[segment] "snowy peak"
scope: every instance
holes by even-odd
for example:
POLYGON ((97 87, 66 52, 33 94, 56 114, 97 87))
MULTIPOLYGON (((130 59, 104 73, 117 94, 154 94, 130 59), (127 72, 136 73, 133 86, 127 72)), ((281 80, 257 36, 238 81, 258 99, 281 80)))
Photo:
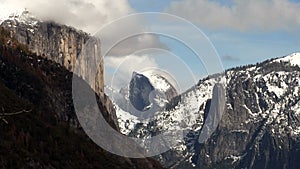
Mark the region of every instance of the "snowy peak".
POLYGON ((26 9, 24 11, 20 12, 21 11, 13 13, 12 13, 8 16, 2 16, 1 20, 3 21, 8 20, 16 22, 23 23, 27 25, 32 26, 36 25, 39 21, 35 16, 26 9))
POLYGON ((152 106, 149 104, 154 102, 154 105, 159 105, 162 109, 165 105, 165 103, 170 102, 174 97, 178 95, 177 91, 169 81, 164 77, 161 74, 149 71, 145 72, 140 73, 134 72, 132 73, 132 77, 129 88, 129 98, 133 105, 139 110, 143 110, 148 107, 146 106, 152 106), (134 105, 139 102, 143 102, 143 104, 139 105, 134 105), (149 101, 149 99, 153 101, 153 102, 149 101))
POLYGON ((178 91, 177 90, 171 82, 167 80, 167 78, 162 75, 161 74, 149 71, 145 71, 147 72, 142 72, 142 74, 146 76, 149 80, 150 82, 157 92, 163 93, 168 101, 171 101, 171 99, 178 95, 178 91))
POLYGON ((14 19, 22 23, 33 26, 37 24, 39 21, 33 14, 26 10, 22 12, 21 15, 17 16, 14 16, 14 19))
POLYGON ((144 72, 146 73, 142 73, 150 80, 151 83, 154 87, 156 89, 163 92, 166 91, 171 88, 171 84, 163 77, 157 74, 155 74, 148 72, 144 72))
POLYGON ((25 10, 21 9, 13 10, 6 8, 8 7, 0 6, 0 12, 1 10, 0 15, 0 24, 4 21, 9 19, 10 17, 21 14, 22 12, 23 11, 25 10))
POLYGON ((20 25, 25 25, 26 29, 32 33, 34 33, 37 29, 38 26, 37 26, 40 21, 27 10, 25 8, 25 10, 21 12, 17 12, 10 14, 7 18, 3 17, 1 22, 1 18, 0 20, 0 25, 5 27, 8 28, 18 28, 22 26, 20 25))
POLYGON ((141 78, 145 77, 141 74, 134 71, 132 74, 132 79, 135 78, 141 78))
POLYGON ((293 66, 299 66, 300 68, 300 53, 295 53, 291 54, 282 58, 276 59, 275 62, 288 62, 293 66))

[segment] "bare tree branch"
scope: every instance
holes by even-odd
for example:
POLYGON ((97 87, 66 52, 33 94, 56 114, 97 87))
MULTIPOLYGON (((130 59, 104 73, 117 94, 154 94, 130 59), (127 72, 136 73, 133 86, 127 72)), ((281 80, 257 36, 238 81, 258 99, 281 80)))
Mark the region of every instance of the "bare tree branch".
POLYGON ((11 113, 4 113, 4 108, 2 106, 2 111, 3 113, 0 113, 0 121, 1 119, 4 123, 8 124, 8 121, 3 117, 8 116, 18 115, 24 113, 28 113, 32 111, 32 109, 28 110, 22 110, 17 112, 11 113))
POLYGON ((0 121, 1 119, 4 123, 8 124, 8 121, 2 117, 0 117, 0 121))
POLYGON ((0 116, 11 116, 20 114, 24 113, 28 113, 32 111, 32 109, 30 110, 23 110, 13 113, 1 113, 0 116))

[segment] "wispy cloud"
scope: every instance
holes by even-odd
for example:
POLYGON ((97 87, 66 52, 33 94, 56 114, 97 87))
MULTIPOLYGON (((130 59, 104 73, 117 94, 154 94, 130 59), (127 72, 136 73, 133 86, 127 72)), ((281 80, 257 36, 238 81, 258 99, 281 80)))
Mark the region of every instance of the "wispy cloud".
POLYGON ((216 2, 217 1, 199 0, 185 0, 181 1, 172 2, 166 11, 180 16, 185 18, 199 25, 212 29, 225 29, 229 28, 241 31, 257 30, 266 31, 271 31, 282 30, 289 31, 296 30, 300 28, 300 15, 298 14, 300 10, 300 3, 294 2, 287 0, 231 0, 230 5, 216 2))
POLYGON ((224 61, 229 62, 235 62, 240 61, 240 58, 234 56, 228 55, 224 55, 224 57, 223 55, 221 59, 224 61))
POLYGON ((105 57, 104 59, 106 72, 105 75, 105 81, 106 85, 111 86, 112 86, 116 89, 119 89, 128 85, 131 79, 131 76, 133 71, 140 72, 145 69, 148 68, 158 67, 158 65, 154 57, 151 57, 147 55, 129 55, 125 57, 105 57))

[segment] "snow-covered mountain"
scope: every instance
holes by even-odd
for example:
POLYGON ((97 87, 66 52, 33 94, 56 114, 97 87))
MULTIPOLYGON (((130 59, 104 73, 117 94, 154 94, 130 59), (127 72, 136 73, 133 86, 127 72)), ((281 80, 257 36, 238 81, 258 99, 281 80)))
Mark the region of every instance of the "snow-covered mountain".
POLYGON ((294 53, 290 55, 282 58, 279 58, 273 61, 277 62, 287 62, 294 66, 300 66, 300 53, 294 53))
POLYGON ((121 120, 122 116, 118 115, 121 122, 120 128, 124 127, 122 121, 127 121, 126 126, 131 126, 123 133, 140 138, 147 138, 162 133, 183 130, 186 134, 183 140, 178 140, 178 144, 171 150, 157 157, 166 167, 178 168, 211 167, 213 166, 235 168, 299 168, 300 146, 300 71, 299 63, 300 59, 300 53, 296 53, 277 59, 270 60, 254 65, 244 66, 228 70, 225 73, 226 80, 217 76, 211 76, 199 81, 197 85, 179 96, 174 98, 166 110, 156 112, 152 119, 145 121, 139 121, 130 117, 129 120, 121 120), (211 102, 220 83, 226 87, 226 102, 224 112, 218 127, 208 140, 204 143, 198 142, 200 133, 203 132, 207 117, 211 109, 216 105, 211 102), (139 125, 131 124, 133 122, 139 125))
POLYGON ((151 71, 146 71, 141 73, 133 72, 132 77, 130 84, 126 87, 122 88, 118 91, 109 86, 105 86, 105 93, 113 100, 117 114, 120 127, 122 134, 129 134, 130 131, 134 129, 135 124, 144 123, 157 112, 164 110, 173 98, 178 95, 177 90, 173 86, 166 78, 161 75, 151 71))

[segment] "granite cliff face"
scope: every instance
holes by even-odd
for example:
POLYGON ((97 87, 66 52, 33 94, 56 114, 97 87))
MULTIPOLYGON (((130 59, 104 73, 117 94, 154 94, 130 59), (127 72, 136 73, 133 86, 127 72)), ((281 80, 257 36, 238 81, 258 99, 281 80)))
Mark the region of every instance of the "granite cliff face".
POLYGON ((145 110, 146 107, 150 105, 150 101, 149 100, 151 92, 153 92, 154 88, 150 82, 148 78, 141 74, 139 74, 135 72, 133 72, 129 87, 129 99, 131 103, 134 107, 136 109, 139 111, 141 111, 145 110))
MULTIPOLYGON (((89 139, 81 129, 76 117, 72 97, 72 78, 73 74, 58 63, 36 55, 29 50, 26 45, 20 43, 6 30, 0 27, 0 105, 1 109, 0 118, 0 162, 1 168, 29 168, 36 169, 45 168, 49 169, 64 168, 85 168, 89 169, 96 168, 113 168, 117 169, 124 168, 130 169, 134 168, 139 169, 146 168, 153 169, 162 168, 159 163, 150 158, 136 159, 131 159, 112 154, 100 148, 89 139)), ((113 108, 105 105, 111 105, 110 100, 104 95, 104 101, 100 100, 100 97, 86 82, 79 78, 81 81, 90 91, 96 95, 99 108, 104 118, 114 129, 118 130, 118 126, 113 108)))
POLYGON ((17 41, 27 46, 31 52, 60 64, 73 73, 76 66, 77 74, 90 84, 94 84, 91 87, 99 94, 103 95, 104 80, 103 79, 103 59, 101 55, 100 44, 100 40, 89 36, 88 34, 70 27, 52 22, 42 22, 34 18, 28 11, 24 11, 21 15, 12 16, 1 24, 1 26, 10 31, 12 36, 16 38, 17 41), (90 77, 95 75, 95 79, 90 77), (98 70, 96 72, 91 70, 98 70), (95 63, 101 63, 98 65, 95 63))

